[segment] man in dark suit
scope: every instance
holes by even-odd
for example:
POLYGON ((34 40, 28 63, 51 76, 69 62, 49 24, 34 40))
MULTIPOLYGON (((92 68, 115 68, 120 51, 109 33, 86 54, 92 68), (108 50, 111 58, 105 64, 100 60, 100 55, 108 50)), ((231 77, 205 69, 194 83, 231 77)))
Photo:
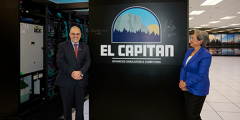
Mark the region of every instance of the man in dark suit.
POLYGON ((71 28, 69 35, 71 39, 71 41, 67 41, 63 42, 58 45, 59 49, 57 55, 57 65, 59 69, 55 84, 56 85, 60 86, 60 90, 61 96, 63 102, 64 114, 64 119, 67 120, 72 120, 72 105, 74 100, 75 100, 76 106, 76 120, 83 120, 83 111, 84 97, 86 85, 88 84, 87 77, 86 73, 89 67, 91 62, 90 58, 89 49, 88 45, 85 44, 80 42, 79 41, 81 37, 81 32, 79 28, 75 26, 71 28))

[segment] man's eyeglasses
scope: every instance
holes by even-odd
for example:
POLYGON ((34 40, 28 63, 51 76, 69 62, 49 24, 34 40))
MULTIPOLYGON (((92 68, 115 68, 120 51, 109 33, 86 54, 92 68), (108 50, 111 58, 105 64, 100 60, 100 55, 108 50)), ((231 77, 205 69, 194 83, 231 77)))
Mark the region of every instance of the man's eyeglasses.
POLYGON ((79 36, 81 34, 79 33, 69 33, 74 36, 76 35, 79 36))

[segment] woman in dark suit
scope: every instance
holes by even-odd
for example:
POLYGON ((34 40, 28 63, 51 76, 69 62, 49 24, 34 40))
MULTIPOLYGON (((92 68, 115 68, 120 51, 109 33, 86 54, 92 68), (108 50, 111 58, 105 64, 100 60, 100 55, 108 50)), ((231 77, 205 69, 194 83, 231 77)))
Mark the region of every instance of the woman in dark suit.
POLYGON ((184 93, 185 103, 186 112, 187 116, 187 120, 201 120, 200 114, 206 97, 209 93, 209 88, 210 84, 209 77, 209 70, 211 63, 212 56, 211 55, 205 48, 205 46, 208 42, 209 40, 209 36, 207 32, 198 30, 195 30, 190 42, 190 46, 194 48, 188 50, 185 55, 185 56, 181 70, 180 77, 180 81, 179 86, 184 93))

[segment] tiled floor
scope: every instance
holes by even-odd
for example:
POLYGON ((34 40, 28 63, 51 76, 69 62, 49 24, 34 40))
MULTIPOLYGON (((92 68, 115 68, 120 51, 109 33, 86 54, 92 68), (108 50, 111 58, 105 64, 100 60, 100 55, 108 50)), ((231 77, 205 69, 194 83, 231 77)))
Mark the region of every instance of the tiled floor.
POLYGON ((223 57, 213 56, 212 59, 212 63, 210 69, 210 84, 211 82, 210 89, 210 93, 207 97, 205 102, 203 108, 201 115, 203 120, 240 120, 240 57, 223 57))
MULTIPOLYGON (((212 59, 212 63, 210 69, 210 83, 211 81, 210 89, 210 93, 207 97, 205 102, 203 108, 201 115, 202 116, 202 120, 240 120, 240 57, 221 57, 213 56, 212 59)), ((89 120, 89 110, 88 106, 89 104, 89 100, 86 100, 84 106, 84 120, 89 120)), ((73 120, 75 120, 75 113, 73 113, 73 120)))
MULTIPOLYGON (((84 120, 89 120, 89 99, 85 101, 84 104, 84 120)), ((75 110, 72 115, 72 120, 75 120, 75 110)))
MULTIPOLYGON (((89 120, 89 99, 87 99, 84 103, 84 120, 89 120)), ((72 119, 73 120, 75 120, 76 113, 75 108, 73 108, 72 119)), ((62 119, 63 118, 64 120, 64 116, 63 114, 60 118, 62 119)))

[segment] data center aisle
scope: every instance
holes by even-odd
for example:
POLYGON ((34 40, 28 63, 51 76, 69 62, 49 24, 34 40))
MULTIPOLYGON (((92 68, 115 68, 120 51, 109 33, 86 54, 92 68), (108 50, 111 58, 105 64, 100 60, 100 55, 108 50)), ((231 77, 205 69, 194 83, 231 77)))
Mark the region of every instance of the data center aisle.
POLYGON ((212 59, 212 63, 210 69, 210 93, 207 97, 201 114, 203 120, 240 120, 240 57, 223 57, 213 56, 212 59))
MULTIPOLYGON (((84 120, 89 120, 89 99, 85 101, 84 104, 84 120)), ((75 112, 76 114, 75 110, 72 115, 72 120, 75 120, 75 112)))

